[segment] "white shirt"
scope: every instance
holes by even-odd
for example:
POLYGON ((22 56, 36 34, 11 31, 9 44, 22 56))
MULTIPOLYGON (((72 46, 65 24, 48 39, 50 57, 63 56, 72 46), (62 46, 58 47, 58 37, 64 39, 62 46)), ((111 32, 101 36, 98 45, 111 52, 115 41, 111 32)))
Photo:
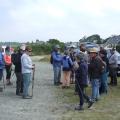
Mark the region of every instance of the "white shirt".
POLYGON ((25 53, 21 56, 21 61, 22 69, 22 73, 31 73, 32 71, 32 66, 33 68, 32 64, 32 61, 30 57, 30 56, 25 53))

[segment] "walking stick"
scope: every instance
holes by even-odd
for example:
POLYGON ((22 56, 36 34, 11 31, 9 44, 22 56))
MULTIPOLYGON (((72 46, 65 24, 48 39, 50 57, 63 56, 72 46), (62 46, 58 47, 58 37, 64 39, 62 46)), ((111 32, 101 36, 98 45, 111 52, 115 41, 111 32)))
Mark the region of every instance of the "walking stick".
POLYGON ((31 95, 33 98, 33 92, 34 86, 34 82, 35 70, 35 64, 33 65, 34 67, 32 77, 32 95, 31 95))

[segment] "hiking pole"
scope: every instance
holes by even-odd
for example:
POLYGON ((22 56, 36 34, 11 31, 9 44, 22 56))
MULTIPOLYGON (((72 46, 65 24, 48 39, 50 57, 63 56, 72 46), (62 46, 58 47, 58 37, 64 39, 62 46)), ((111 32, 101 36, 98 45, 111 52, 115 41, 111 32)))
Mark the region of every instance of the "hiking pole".
POLYGON ((32 79, 32 95, 31 95, 33 98, 33 92, 34 86, 34 82, 35 70, 35 64, 32 66, 34 66, 33 70, 32 79))

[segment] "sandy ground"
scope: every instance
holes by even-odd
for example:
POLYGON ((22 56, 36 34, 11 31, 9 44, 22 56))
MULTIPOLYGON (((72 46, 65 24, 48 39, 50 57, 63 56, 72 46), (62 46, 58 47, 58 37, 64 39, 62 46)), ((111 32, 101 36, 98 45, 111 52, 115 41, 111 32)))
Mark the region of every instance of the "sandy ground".
MULTIPOLYGON (((15 76, 12 77, 13 85, 11 86, 6 86, 6 89, 1 93, 0 94, 0 120, 61 120, 61 112, 57 109, 59 109, 58 105, 59 103, 57 99, 56 98, 54 91, 55 87, 53 86, 53 82, 52 77, 53 79, 52 72, 52 66, 46 63, 41 63, 35 62, 36 66, 35 79, 34 90, 34 94, 33 99, 22 99, 22 97, 20 96, 16 96, 15 93, 15 85, 16 87, 15 80, 15 76)), ((30 95, 31 93, 31 85, 30 87, 30 95)), ((2 82, 1 83, 2 85, 2 82)))

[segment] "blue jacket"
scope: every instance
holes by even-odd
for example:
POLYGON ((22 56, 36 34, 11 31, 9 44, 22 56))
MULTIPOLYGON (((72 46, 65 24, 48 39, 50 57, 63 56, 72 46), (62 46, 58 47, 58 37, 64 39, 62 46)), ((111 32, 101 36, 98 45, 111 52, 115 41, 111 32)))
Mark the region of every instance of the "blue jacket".
POLYGON ((2 52, 0 52, 0 69, 4 69, 5 65, 4 58, 2 52))
POLYGON ((63 67, 63 71, 70 71, 73 65, 73 63, 70 57, 65 55, 62 60, 63 67))
POLYGON ((62 63, 62 55, 59 53, 55 51, 52 52, 53 63, 53 67, 61 67, 62 63))
POLYGON ((75 76, 78 81, 80 85, 83 85, 87 86, 88 84, 88 66, 86 62, 82 61, 77 64, 79 64, 79 68, 75 71, 75 76))

